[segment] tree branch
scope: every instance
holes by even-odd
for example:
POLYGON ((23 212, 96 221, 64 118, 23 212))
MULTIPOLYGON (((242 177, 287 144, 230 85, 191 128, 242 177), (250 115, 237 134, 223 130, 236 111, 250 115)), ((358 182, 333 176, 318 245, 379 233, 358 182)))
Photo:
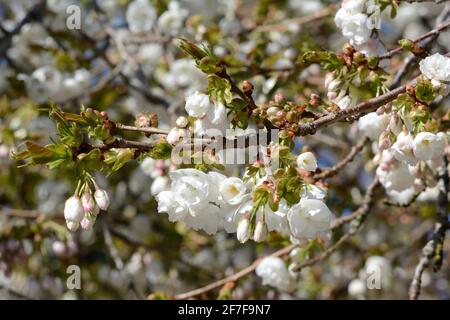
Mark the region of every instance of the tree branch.
POLYGON ((356 156, 357 155, 362 151, 365 145, 369 140, 369 139, 365 137, 361 139, 360 139, 355 146, 353 146, 351 150, 346 157, 334 166, 323 170, 323 171, 314 175, 313 178, 315 180, 319 180, 331 177, 339 173, 340 170, 344 168, 347 164, 353 161, 356 156))
POLYGON ((422 275, 425 269, 433 262, 433 269, 436 273, 440 269, 442 262, 443 248, 445 237, 445 233, 450 226, 447 209, 449 203, 448 199, 448 195, 450 191, 450 179, 448 171, 448 161, 445 157, 445 169, 440 179, 443 183, 443 188, 440 190, 438 198, 438 220, 435 224, 432 239, 428 241, 422 251, 422 255, 417 266, 410 286, 409 295, 410 300, 418 300, 421 290, 422 275))

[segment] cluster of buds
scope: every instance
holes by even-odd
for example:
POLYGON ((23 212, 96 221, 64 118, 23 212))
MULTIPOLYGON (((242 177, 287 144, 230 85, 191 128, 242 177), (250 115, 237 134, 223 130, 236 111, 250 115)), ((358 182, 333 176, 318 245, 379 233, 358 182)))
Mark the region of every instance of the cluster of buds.
POLYGON ((264 219, 264 212, 257 217, 259 218, 253 219, 252 218, 253 215, 249 212, 240 220, 237 226, 237 239, 242 243, 246 243, 253 235, 253 240, 256 242, 262 242, 267 238, 268 234, 268 230, 267 225, 264 219), (252 220, 256 220, 256 222, 252 220))
POLYGON ((84 184, 82 188, 77 188, 75 194, 66 200, 64 210, 64 215, 68 229, 71 231, 76 231, 81 224, 82 229, 91 229, 95 222, 98 214, 100 210, 107 210, 109 206, 110 202, 108 195, 106 191, 98 187, 94 181, 95 191, 92 195, 92 191, 87 183, 84 184))
POLYGON ((304 113, 307 107, 306 105, 299 105, 293 102, 287 101, 281 93, 276 93, 274 99, 265 104, 260 105, 253 111, 253 115, 260 119, 265 119, 272 123, 276 127, 282 130, 279 135, 282 139, 295 136, 299 128, 299 124, 304 117, 304 113))
POLYGON ((336 71, 332 72, 326 74, 324 85, 327 92, 327 96, 330 101, 331 102, 337 105, 340 109, 344 110, 350 106, 353 102, 351 98, 348 94, 348 84, 341 80, 337 75, 336 71))

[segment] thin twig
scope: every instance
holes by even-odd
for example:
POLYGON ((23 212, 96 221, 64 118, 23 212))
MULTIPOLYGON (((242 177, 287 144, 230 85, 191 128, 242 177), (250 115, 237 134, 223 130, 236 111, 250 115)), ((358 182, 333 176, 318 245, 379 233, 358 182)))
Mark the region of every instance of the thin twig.
MULTIPOLYGON (((444 22, 434 29, 420 36, 412 41, 412 42, 416 44, 423 40, 424 40, 430 37, 436 37, 441 33, 446 30, 450 27, 450 20, 444 22)), ((378 56, 379 60, 388 59, 389 59, 394 55, 399 53, 403 51, 405 49, 401 46, 399 46, 382 55, 378 56)))
MULTIPOLYGON (((188 292, 176 295, 174 298, 178 300, 187 299, 194 297, 220 287, 230 282, 234 282, 254 271, 263 258, 259 258, 252 263, 251 265, 232 275, 214 282, 203 287, 192 290, 188 292)), ((373 183, 369 186, 363 203, 355 212, 351 219, 345 218, 346 219, 332 225, 332 229, 336 229, 344 223, 354 219, 358 219, 360 225, 367 214, 373 201, 374 190, 379 186, 378 180, 376 178, 373 183)), ((297 245, 292 244, 275 252, 268 256, 273 256, 280 257, 289 254, 297 245)), ((342 238, 330 249, 323 253, 324 254, 331 250, 335 250, 343 242, 353 235, 353 230, 352 233, 343 239, 342 238)), ((308 265, 313 264, 319 260, 326 258, 322 254, 320 259, 316 258, 312 261, 307 261, 308 265)), ((327 256, 332 253, 330 251, 327 256)), ((359 227, 354 232, 356 232, 359 227)))
MULTIPOLYGON (((178 300, 182 300, 191 298, 207 292, 220 287, 230 282, 234 282, 243 277, 249 274, 255 270, 257 266, 263 258, 258 258, 260 259, 255 260, 252 264, 238 272, 232 275, 214 282, 203 287, 184 293, 176 295, 174 299, 178 300)), ((287 254, 293 250, 297 246, 293 244, 276 251, 268 256, 276 257, 283 256, 287 254)))
POLYGON ((364 138, 360 139, 355 146, 353 146, 351 150, 346 157, 334 166, 323 170, 323 171, 314 175, 313 178, 315 180, 319 180, 331 177, 339 173, 341 169, 343 169, 348 163, 352 162, 357 155, 361 152, 368 141, 368 138, 364 137, 364 138))
POLYGON ((447 169, 448 165, 448 161, 446 157, 444 157, 445 165, 445 169, 440 179, 443 183, 443 188, 440 190, 438 198, 438 220, 435 224, 432 239, 428 241, 422 251, 422 255, 417 266, 410 286, 409 295, 410 300, 418 300, 421 290, 422 275, 425 269, 433 262, 433 269, 436 273, 440 268, 442 263, 443 248, 446 232, 450 226, 448 219, 448 215, 447 208, 449 203, 448 196, 450 189, 450 177, 447 169))
POLYGON ((106 223, 103 226, 103 231, 105 242, 106 245, 113 260, 116 267, 120 272, 128 277, 129 287, 132 292, 139 298, 143 298, 139 292, 135 286, 135 285, 131 276, 127 271, 125 267, 124 263, 120 256, 118 251, 113 242, 112 236, 110 231, 106 223))
POLYGON ((329 16, 333 13, 335 9, 335 5, 329 5, 329 6, 321 10, 316 11, 314 14, 309 15, 295 18, 291 19, 286 19, 277 23, 273 23, 259 26, 254 29, 254 31, 259 32, 269 32, 274 31, 283 32, 289 30, 290 26, 295 25, 300 25, 310 23, 321 19, 329 16))

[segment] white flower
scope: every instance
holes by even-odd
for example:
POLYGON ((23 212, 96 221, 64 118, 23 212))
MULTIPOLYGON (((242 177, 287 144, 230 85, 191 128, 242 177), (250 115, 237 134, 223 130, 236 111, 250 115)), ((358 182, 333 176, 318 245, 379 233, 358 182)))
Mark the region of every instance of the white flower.
POLYGON ((317 162, 315 157, 313 153, 309 152, 307 152, 300 154, 297 158, 297 166, 300 168, 304 170, 314 172, 317 168, 317 162))
POLYGON ((195 230, 203 230, 207 233, 211 235, 216 233, 219 229, 222 223, 220 212, 220 209, 215 205, 208 203, 204 209, 198 212, 194 217, 192 214, 186 215, 184 222, 185 222, 187 228, 191 228, 195 230))
POLYGON ((439 136, 430 132, 421 132, 414 137, 413 146, 413 150, 414 154, 418 159, 423 160, 430 160, 433 158, 443 155, 445 146, 445 139, 442 134, 439 136))
POLYGON ((327 190, 321 187, 317 186, 313 184, 309 184, 305 183, 301 190, 300 197, 303 199, 314 199, 321 200, 325 198, 327 193, 327 190))
POLYGON ((207 108, 207 117, 211 123, 216 125, 223 124, 227 119, 227 113, 226 108, 224 104, 220 102, 217 103, 213 105, 215 106, 207 108))
POLYGON ((354 279, 349 283, 348 288, 348 294, 353 297, 359 298, 363 296, 365 294, 366 290, 366 283, 360 279, 354 279))
POLYGON ((154 24, 157 17, 156 15, 156 11, 152 4, 147 0, 135 0, 129 4, 126 13, 126 18, 130 31, 135 33, 142 32, 146 32, 150 31, 154 24))
POLYGON ((220 194, 223 200, 229 204, 234 205, 240 204, 243 200, 246 193, 246 189, 245 185, 242 180, 236 177, 230 177, 223 181, 220 186, 220 194))
POLYGON ((170 185, 170 181, 168 177, 164 176, 157 176, 153 181, 150 190, 151 195, 154 196, 158 194, 163 191, 168 190, 170 185))
POLYGON ((146 75, 150 75, 154 70, 163 55, 163 49, 161 45, 157 43, 148 43, 142 45, 139 49, 138 56, 143 70, 146 75))
POLYGON ((290 275, 288 270, 283 260, 278 257, 270 256, 263 258, 256 268, 255 272, 258 276, 262 278, 263 285, 269 285, 278 289, 282 291, 290 291, 292 283, 290 275))
POLYGON ((292 236, 298 239, 312 239, 330 229, 332 218, 332 213, 323 201, 312 199, 302 199, 301 201, 290 208, 288 212, 288 220, 292 236))
POLYGON ((101 210, 107 210, 110 204, 109 196, 108 195, 106 191, 107 190, 100 189, 96 189, 94 196, 96 202, 98 206, 101 210))
POLYGON ((402 191, 412 186, 414 182, 414 177, 410 173, 406 164, 402 162, 398 162, 398 163, 391 165, 388 171, 383 171, 379 166, 377 170, 377 175, 379 178, 381 183, 388 191, 393 190, 398 191, 402 191))
POLYGON ((72 231, 76 231, 78 228, 80 222, 84 217, 85 213, 83 208, 83 204, 78 196, 72 196, 66 200, 64 210, 64 215, 68 228, 72 231))
POLYGON ((169 3, 168 10, 161 15, 158 20, 158 27, 160 31, 164 34, 170 35, 174 36, 178 34, 183 26, 183 20, 187 17, 189 13, 187 9, 182 8, 178 2, 173 1, 169 3))
POLYGON ((176 195, 177 200, 183 207, 187 207, 193 217, 210 203, 208 202, 217 200, 217 187, 212 185, 210 176, 207 174, 195 169, 179 169, 169 173, 172 182, 171 189, 176 195))
POLYGON ((170 68, 170 73, 171 77, 169 77, 171 81, 168 85, 173 87, 173 82, 179 86, 184 87, 195 85, 194 86, 198 85, 204 78, 203 73, 197 68, 193 59, 183 58, 185 59, 178 59, 171 63, 170 68))
POLYGON ((287 218, 287 214, 289 210, 289 208, 285 199, 281 199, 279 205, 278 210, 274 212, 267 206, 265 209, 265 221, 267 225, 269 231, 276 231, 281 234, 286 236, 290 234, 289 223, 287 218))
POLYGON ((399 161, 412 165, 417 164, 417 160, 414 155, 413 150, 413 138, 410 133, 406 133, 402 131, 397 137, 396 141, 389 150, 394 157, 399 161))
POLYGON ((359 130, 363 133, 363 135, 373 140, 377 140, 382 132, 385 130, 389 123, 389 116, 385 113, 378 116, 376 112, 372 112, 360 118, 358 122, 358 126, 359 130))
POLYGON ((342 34, 348 39, 352 45, 361 45, 369 41, 372 29, 379 28, 380 22, 380 12, 375 4, 369 5, 367 7, 367 11, 365 10, 366 0, 350 0, 342 2, 342 7, 336 12, 335 21, 336 25, 342 30, 342 34))
POLYGON ((155 178, 157 175, 156 165, 156 160, 150 157, 146 157, 142 162, 140 165, 141 170, 147 175, 153 177, 151 178, 155 178))
POLYGON ((178 195, 171 191, 161 191, 156 197, 158 204, 158 212, 164 212, 168 213, 169 221, 174 222, 183 220, 188 212, 188 208, 184 204, 177 200, 178 199, 178 195))
POLYGON ((435 54, 424 59, 419 63, 421 73, 431 80, 449 82, 450 80, 450 58, 442 55, 436 52, 435 54))
POLYGON ((206 115, 206 114, 211 108, 211 104, 209 99, 209 95, 203 94, 197 91, 192 95, 188 97, 187 96, 185 107, 187 113, 191 116, 196 118, 200 118, 206 115))

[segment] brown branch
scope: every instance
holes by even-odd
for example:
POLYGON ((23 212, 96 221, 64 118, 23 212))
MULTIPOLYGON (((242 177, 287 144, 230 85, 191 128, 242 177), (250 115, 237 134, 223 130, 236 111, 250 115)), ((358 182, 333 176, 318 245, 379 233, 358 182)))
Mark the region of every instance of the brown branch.
POLYGON ((113 260, 115 265, 119 272, 126 275, 128 279, 129 284, 129 288, 138 298, 142 298, 141 295, 135 286, 135 285, 131 276, 127 271, 126 269, 123 261, 119 254, 119 253, 113 242, 112 236, 110 231, 106 223, 103 226, 103 231, 105 243, 109 251, 110 255, 113 260))
POLYGON ((0 211, 0 216, 2 215, 10 217, 14 217, 28 219, 35 219, 45 215, 34 210, 10 209, 5 210, 0 211))
POLYGON ((360 103, 353 107, 350 107, 344 110, 328 114, 314 121, 307 123, 299 125, 298 135, 303 136, 307 135, 314 134, 319 128, 326 127, 336 122, 347 119, 350 120, 355 120, 362 116, 375 110, 379 107, 397 98, 397 96, 405 92, 406 92, 406 84, 382 95, 360 103))
MULTIPOLYGON (((412 42, 416 44, 423 40, 424 40, 431 37, 435 37, 439 36, 439 34, 446 30, 450 27, 450 20, 444 22, 434 29, 420 36, 412 41, 412 42)), ((401 46, 399 46, 382 55, 378 56, 379 60, 388 59, 389 59, 394 55, 399 53, 403 51, 405 49, 401 46)))
MULTIPOLYGON (((255 270, 257 266, 263 258, 258 258, 260 259, 255 260, 252 264, 238 272, 232 275, 214 282, 203 287, 184 293, 176 295, 173 299, 179 300, 188 299, 199 295, 220 287, 230 282, 234 282, 241 278, 241 277, 245 276, 249 274, 255 270)), ((292 244, 277 251, 267 256, 277 257, 286 255, 296 247, 296 245, 292 244)))
POLYGON ((277 23, 274 23, 263 25, 258 26, 254 28, 254 31, 259 32, 266 32, 277 31, 282 32, 288 30, 290 25, 300 25, 310 23, 321 19, 330 16, 335 10, 335 5, 329 5, 329 6, 321 10, 316 11, 314 14, 309 15, 290 19, 286 19, 277 23))
POLYGON ((115 127, 118 129, 126 131, 134 131, 146 133, 151 134, 157 134, 166 135, 168 134, 168 130, 158 129, 160 128, 146 127, 139 127, 121 124, 119 123, 115 123, 115 127))
MULTIPOLYGON (((419 56, 413 55, 408 57, 396 74, 393 81, 390 86, 390 89, 393 89, 400 85, 403 78, 408 72, 410 66, 414 64, 419 60, 419 56)), ((444 9, 439 15, 436 20, 435 27, 437 27, 444 21, 445 21, 450 12, 450 4, 447 4, 444 9)), ((429 49, 434 42, 438 38, 438 34, 436 34, 425 40, 421 45, 424 49, 429 49)))
MULTIPOLYGON (((433 235, 431 240, 429 240, 422 250, 422 255, 417 266, 410 286, 409 295, 410 300, 418 300, 421 290, 422 275, 425 269, 433 262, 433 269, 436 273, 440 269, 442 262, 443 249, 446 231, 450 228, 450 224, 448 220, 448 215, 447 208, 449 203, 448 196, 450 189, 450 179, 448 170, 446 168, 440 179, 444 183, 443 190, 440 190, 438 198, 438 220, 435 224, 433 235)), ((447 158, 444 158, 445 162, 445 168, 449 167, 447 158)))
POLYGON ((351 150, 346 157, 334 166, 326 169, 321 172, 314 175, 312 179, 317 180, 328 178, 333 176, 339 173, 348 163, 352 162, 357 155, 361 152, 368 141, 369 141, 368 138, 364 137, 364 138, 360 139, 355 146, 353 146, 351 150))

